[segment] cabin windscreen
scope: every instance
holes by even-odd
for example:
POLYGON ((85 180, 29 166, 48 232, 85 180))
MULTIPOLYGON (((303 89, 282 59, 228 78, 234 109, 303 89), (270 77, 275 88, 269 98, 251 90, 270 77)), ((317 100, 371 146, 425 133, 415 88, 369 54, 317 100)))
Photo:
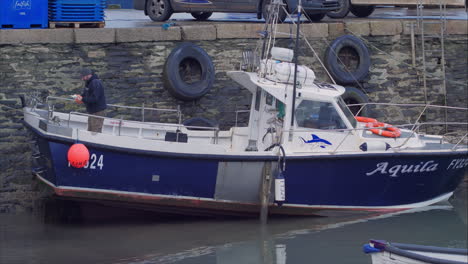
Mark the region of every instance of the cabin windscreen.
POLYGON ((352 126, 354 128, 356 128, 357 124, 356 118, 355 118, 353 114, 349 108, 341 97, 338 98, 337 103, 341 109, 352 126))
POLYGON ((297 106, 295 114, 296 118, 297 126, 302 128, 325 129, 345 129, 347 128, 341 117, 336 110, 334 106, 331 102, 322 102, 316 101, 304 100, 297 106))

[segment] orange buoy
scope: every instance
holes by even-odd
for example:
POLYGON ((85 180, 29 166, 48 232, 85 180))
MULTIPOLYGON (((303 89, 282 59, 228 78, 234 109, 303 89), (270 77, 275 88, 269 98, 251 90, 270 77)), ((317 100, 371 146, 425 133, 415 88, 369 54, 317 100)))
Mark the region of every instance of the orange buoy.
POLYGON ((400 129, 391 125, 381 122, 374 122, 372 123, 367 123, 366 126, 367 128, 371 128, 370 131, 375 134, 378 135, 391 138, 395 138, 400 137, 401 133, 400 129))
POLYGON ((77 168, 81 168, 85 166, 89 160, 90 156, 89 152, 87 148, 84 144, 77 144, 79 143, 72 145, 68 151, 67 156, 69 162, 73 167, 77 168))
POLYGON ((360 116, 355 116, 355 118, 358 122, 371 123, 377 122, 377 120, 372 118, 360 116))

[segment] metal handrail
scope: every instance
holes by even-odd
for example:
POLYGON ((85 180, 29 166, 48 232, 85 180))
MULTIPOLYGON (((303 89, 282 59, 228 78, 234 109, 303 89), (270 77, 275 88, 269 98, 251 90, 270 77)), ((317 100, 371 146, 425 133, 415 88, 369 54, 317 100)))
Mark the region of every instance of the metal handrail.
MULTIPOLYGON (((157 111, 166 112, 176 112, 178 116, 179 123, 180 125, 182 114, 180 110, 180 106, 179 105, 177 109, 173 109, 157 108, 145 107, 144 102, 141 107, 133 106, 118 105, 112 104, 107 104, 107 106, 118 108, 129 109, 138 109, 142 111, 142 121, 143 123, 145 118, 144 111, 147 110, 157 111)), ((74 101, 74 99, 64 98, 63 97, 47 96, 46 99, 46 104, 50 103, 49 102, 49 99, 53 99, 67 101, 74 101)))
MULTIPOLYGON (((385 127, 375 127, 369 128, 365 127, 363 128, 341 129, 315 129, 307 128, 285 129, 281 131, 288 133, 318 131, 331 131, 348 132, 344 138, 332 152, 333 153, 339 149, 347 137, 354 134, 353 132, 372 129, 379 129, 385 127)), ((411 127, 412 134, 406 138, 406 140, 400 145, 396 147, 392 149, 397 149, 403 146, 412 138, 416 130, 422 126, 437 125, 468 125, 466 122, 430 122, 420 123, 416 122, 411 124, 393 125, 394 127, 403 128, 411 127)), ((174 124, 129 120, 124 120, 127 122, 139 124, 139 123, 150 124, 156 124, 163 127, 173 127, 177 129, 181 128, 181 127, 214 131, 214 143, 217 144, 220 130, 218 127, 187 126, 180 124, 180 114, 179 117, 179 124, 174 124)), ((443 108, 459 110, 468 110, 468 108, 439 106, 435 105, 417 104, 403 104, 381 103, 367 103, 365 104, 354 104, 349 106, 357 105, 361 105, 364 107, 368 105, 384 105, 401 106, 424 107, 424 108, 417 120, 418 121, 426 109, 430 107, 439 108, 443 108)), ((154 110, 159 111, 167 111, 181 113, 180 108, 176 109, 163 109, 153 108, 139 107, 115 105, 108 105, 110 106, 131 109, 154 110)), ((75 115, 99 117, 95 115, 77 112, 69 112, 68 123, 68 127, 70 126, 71 114, 75 115)), ((69 101, 73 101, 73 99, 49 96, 46 100, 47 103, 51 99, 55 99, 69 101)), ((123 119, 110 118, 105 119, 119 121, 119 136, 123 119)), ((236 127, 239 113, 248 112, 251 110, 239 110, 235 112, 236 114, 236 127)), ((464 135, 460 141, 455 145, 453 149, 456 149, 468 135, 464 135)), ((441 142, 442 144, 443 138, 446 134, 442 136, 441 142)))
POLYGON ((186 128, 198 129, 210 131, 213 131, 214 134, 213 139, 213 144, 217 144, 218 143, 219 133, 220 130, 218 126, 216 127, 211 127, 193 126, 189 126, 181 124, 158 123, 154 122, 143 122, 139 121, 114 118, 109 118, 90 114, 78 112, 69 112, 68 123, 67 127, 70 127, 70 122, 72 114, 73 115, 83 116, 94 117, 104 118, 108 120, 113 120, 118 121, 119 126, 118 127, 118 136, 121 136, 121 132, 123 121, 127 123, 144 124, 157 124, 158 126, 167 127, 172 127, 177 129, 175 130, 178 130, 183 127, 186 128))
POLYGON ((235 125, 233 126, 237 127, 238 119, 238 114, 240 113, 244 113, 248 112, 247 113, 251 111, 249 110, 236 110, 235 113, 235 125))
POLYGON ((346 106, 361 106, 361 107, 355 116, 358 116, 362 111, 365 107, 372 105, 392 106, 411 107, 424 107, 423 111, 428 108, 439 108, 444 109, 463 110, 468 111, 468 108, 460 107, 442 106, 438 105, 424 104, 405 104, 387 103, 365 103, 361 104, 349 104, 346 106))
POLYGON ((451 150, 454 151, 462 141, 466 138, 467 138, 468 134, 467 132, 455 145, 451 150))
MULTIPOLYGON (((289 129, 283 129, 283 133, 305 132, 316 131, 329 131, 344 132, 348 132, 338 145, 338 146, 328 153, 337 153, 338 149, 343 143, 350 135, 356 135, 352 132, 357 131, 367 131, 371 129, 380 129, 386 127, 373 127, 371 128, 365 127, 361 128, 343 129, 313 129, 309 128, 289 129)), ((425 125, 468 125, 468 123, 458 122, 428 122, 416 124, 417 125, 418 128, 425 125)), ((413 133, 405 139, 403 143, 398 146, 392 147, 393 150, 396 151, 407 143, 414 135, 414 130, 413 133)), ((401 128, 410 127, 414 127, 415 124, 402 124, 404 125, 392 125, 395 127, 401 128)), ((468 133, 459 141, 458 141, 452 149, 453 152, 456 148, 460 145, 464 138, 468 137, 468 133)), ((442 140, 441 143, 442 145, 442 140)))
POLYGON ((197 129, 213 130, 214 131, 220 128, 216 127, 212 127, 194 126, 189 126, 181 124, 160 123, 156 122, 144 122, 119 118, 116 118, 104 117, 90 114, 78 112, 69 112, 69 116, 73 114, 75 115, 86 116, 104 118, 108 120, 126 121, 127 123, 131 123, 142 124, 140 123, 149 124, 156 124, 161 126, 174 127, 181 128, 181 127, 197 129))
MULTIPOLYGON (((377 127, 367 128, 368 127, 361 128, 356 128, 348 129, 350 128, 342 129, 319 129, 309 128, 289 129, 284 129, 283 132, 299 132, 320 131, 330 131, 343 132, 352 131, 367 130, 374 129, 387 128, 382 126, 383 127, 377 127)), ((416 124, 420 126, 425 125, 442 125, 446 124, 451 125, 468 125, 468 121, 467 123, 463 122, 424 122, 426 123, 422 123, 416 124)), ((402 124, 400 125, 393 125, 391 126, 401 128, 414 126, 414 124, 402 124)))

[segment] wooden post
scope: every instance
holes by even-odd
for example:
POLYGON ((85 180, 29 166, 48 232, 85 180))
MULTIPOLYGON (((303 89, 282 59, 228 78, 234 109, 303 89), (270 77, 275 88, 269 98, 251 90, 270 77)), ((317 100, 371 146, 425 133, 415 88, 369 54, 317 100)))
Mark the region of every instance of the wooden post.
POLYGON ((265 162, 263 167, 262 174, 262 182, 260 196, 260 202, 261 206, 260 213, 260 219, 262 224, 266 224, 268 216, 268 207, 269 203, 272 178, 271 171, 271 166, 272 166, 271 162, 265 162))

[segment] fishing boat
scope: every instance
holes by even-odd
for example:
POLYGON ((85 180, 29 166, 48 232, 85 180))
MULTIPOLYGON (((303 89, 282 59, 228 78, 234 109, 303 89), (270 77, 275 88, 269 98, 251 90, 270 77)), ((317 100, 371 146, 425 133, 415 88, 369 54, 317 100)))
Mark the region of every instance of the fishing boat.
POLYGON ((468 264, 468 250, 464 249, 440 247, 398 243, 392 243, 381 240, 370 240, 370 243, 364 245, 363 250, 366 253, 371 255, 372 261, 373 264, 395 264, 399 263, 418 264, 468 264))
MULTIPOLYGON (((418 119, 414 124, 394 126, 370 118, 354 116, 341 97, 345 90, 341 85, 319 82, 310 68, 297 63, 297 51, 274 46, 260 58, 258 67, 253 71, 229 71, 227 76, 252 93, 249 121, 247 126, 234 126, 228 129, 182 125, 180 110, 174 109, 180 121, 173 123, 149 122, 144 120, 144 112, 167 110, 141 107, 142 120, 133 120, 106 117, 102 133, 87 132, 87 120, 89 115, 72 111, 60 112, 53 104, 58 100, 73 101, 67 98, 49 96, 42 104, 34 97, 24 99, 24 124, 34 135, 37 151, 33 154, 34 162, 33 174, 52 189, 56 195, 65 199, 93 201, 114 206, 124 206, 173 214, 210 215, 259 215, 262 207, 270 215, 312 215, 350 211, 397 211, 426 206, 448 200, 464 176, 468 162, 468 148, 460 142, 448 143, 445 136, 429 135, 418 132, 425 124, 418 119), (76 145, 83 145, 90 158, 78 167, 69 158, 69 151, 76 145)), ((126 109, 135 107, 109 105, 126 109)), ((422 113, 432 107, 424 105, 422 113)), ((466 111, 465 107, 449 109, 466 111)))

